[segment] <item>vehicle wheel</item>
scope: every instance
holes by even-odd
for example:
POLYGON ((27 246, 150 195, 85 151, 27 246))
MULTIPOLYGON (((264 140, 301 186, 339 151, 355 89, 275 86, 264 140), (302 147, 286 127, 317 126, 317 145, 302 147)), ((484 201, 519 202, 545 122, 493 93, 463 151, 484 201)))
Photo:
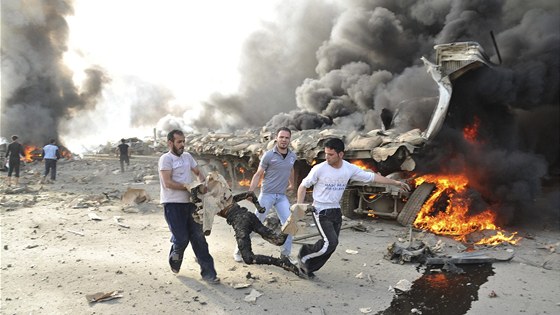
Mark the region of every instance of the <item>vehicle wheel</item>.
POLYGON ((348 218, 352 219, 356 219, 361 216, 353 211, 358 207, 359 202, 358 189, 346 189, 343 194, 341 201, 341 210, 342 214, 348 218))
POLYGON ((397 221, 404 226, 408 226, 412 224, 415 220, 419 211, 426 200, 435 188, 435 184, 425 182, 418 186, 415 190, 410 196, 408 200, 405 204, 402 210, 397 217, 397 221))

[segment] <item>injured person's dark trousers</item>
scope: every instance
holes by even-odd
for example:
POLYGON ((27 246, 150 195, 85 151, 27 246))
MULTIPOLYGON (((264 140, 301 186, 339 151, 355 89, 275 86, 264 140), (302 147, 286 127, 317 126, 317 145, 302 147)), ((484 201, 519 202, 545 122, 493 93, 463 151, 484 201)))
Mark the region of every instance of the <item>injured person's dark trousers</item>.
POLYGON ((262 238, 274 245, 280 246, 285 243, 288 234, 277 234, 272 230, 263 225, 254 213, 248 211, 248 209, 235 204, 229 212, 226 219, 228 224, 232 226, 235 232, 236 239, 243 261, 247 264, 260 264, 275 265, 296 274, 300 274, 298 268, 290 262, 288 256, 282 259, 270 256, 253 254, 250 235, 253 231, 262 236, 262 238))

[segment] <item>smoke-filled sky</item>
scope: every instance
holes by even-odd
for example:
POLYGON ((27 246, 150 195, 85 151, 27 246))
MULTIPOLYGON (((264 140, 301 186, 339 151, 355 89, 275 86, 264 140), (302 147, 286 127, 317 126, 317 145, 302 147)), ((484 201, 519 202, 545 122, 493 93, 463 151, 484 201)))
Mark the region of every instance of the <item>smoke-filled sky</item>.
POLYGON ((399 131, 426 127, 438 95, 437 88, 420 60, 423 55, 434 62, 433 45, 459 41, 478 41, 494 63, 500 62, 489 33, 494 32, 503 63, 498 66, 469 73, 456 82, 446 123, 434 146, 417 165, 422 172, 455 171, 468 166, 472 184, 489 200, 503 209, 524 208, 540 190, 539 182, 548 173, 559 174, 560 3, 556 0, 431 0, 409 1, 381 0, 238 0, 183 1, 179 0, 2 0, 2 46, 1 137, 19 134, 21 142, 42 145, 50 138, 56 138, 75 152, 124 137, 149 136, 154 128, 162 133, 172 129, 230 131, 246 128, 289 126, 293 129, 328 128, 365 131, 381 128, 381 113, 388 117, 394 114, 393 127, 399 131), (477 151, 461 139, 460 129, 480 119, 484 148, 477 151))
POLYGON ((433 44, 472 40, 481 43, 494 62, 498 62, 489 32, 494 31, 506 66, 511 69, 510 86, 503 86, 501 92, 510 95, 506 101, 525 109, 558 102, 559 5, 557 1, 447 1, 441 0, 409 1, 311 0, 300 1, 216 0, 204 2, 140 0, 97 1, 85 0, 28 1, 2 0, 2 137, 17 133, 23 141, 41 143, 54 136, 76 150, 82 145, 103 143, 124 137, 150 135, 154 126, 163 132, 173 127, 186 129, 231 131, 239 128, 288 125, 295 129, 318 128, 334 122, 336 127, 364 130, 380 128, 379 114, 383 108, 399 113, 396 127, 405 130, 424 127, 432 109, 432 102, 417 102, 416 106, 404 101, 437 96, 437 87, 428 76, 419 58, 425 56, 433 60, 433 44))

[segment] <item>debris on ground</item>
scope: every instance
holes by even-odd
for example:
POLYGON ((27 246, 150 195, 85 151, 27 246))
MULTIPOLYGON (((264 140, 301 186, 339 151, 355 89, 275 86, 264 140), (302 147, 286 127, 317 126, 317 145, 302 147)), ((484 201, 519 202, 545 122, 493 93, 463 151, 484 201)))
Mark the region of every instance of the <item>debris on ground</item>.
POLYGON ((251 284, 249 283, 231 283, 230 286, 235 289, 241 289, 246 288, 251 286, 251 284))
POLYGON ((100 221, 102 220, 97 214, 93 212, 89 212, 88 214, 89 220, 96 221, 100 221))
POLYGON ((251 303, 255 303, 258 297, 262 296, 263 294, 260 292, 254 289, 252 289, 250 293, 244 298, 244 301, 251 303))
POLYGON ((405 279, 402 279, 397 282, 397 283, 393 288, 395 292, 395 293, 399 294, 404 292, 408 292, 412 288, 412 284, 409 280, 405 279))
POLYGON ((121 290, 113 290, 115 291, 103 292, 99 292, 92 294, 90 294, 86 295, 86 298, 89 303, 100 302, 106 301, 114 299, 123 297, 124 296, 120 293, 124 292, 121 290))
POLYGON ((142 203, 147 202, 151 200, 151 198, 148 193, 144 189, 134 188, 128 188, 126 192, 123 194, 121 199, 124 205, 128 206, 135 205, 142 203))
POLYGON ((414 262, 425 263, 426 259, 433 256, 433 254, 430 249, 424 242, 420 241, 415 241, 411 242, 408 242, 407 245, 402 245, 396 242, 389 245, 387 249, 387 253, 384 258, 393 262, 403 264, 406 262, 414 262))

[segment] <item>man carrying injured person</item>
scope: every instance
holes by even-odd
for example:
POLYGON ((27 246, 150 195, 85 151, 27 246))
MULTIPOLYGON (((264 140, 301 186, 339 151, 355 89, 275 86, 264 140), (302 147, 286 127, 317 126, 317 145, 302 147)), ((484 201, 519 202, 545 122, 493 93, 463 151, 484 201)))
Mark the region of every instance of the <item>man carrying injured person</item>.
POLYGON ((302 181, 297 192, 297 204, 303 204, 307 189, 313 186, 313 204, 314 209, 313 218, 321 237, 314 245, 305 244, 301 247, 298 256, 298 262, 300 270, 300 276, 308 278, 314 278, 314 272, 320 269, 328 260, 338 245, 338 239, 342 223, 342 215, 340 207, 340 201, 347 185, 350 180, 366 182, 374 182, 397 186, 406 191, 411 190, 406 183, 388 178, 376 173, 364 171, 357 166, 343 160, 344 152, 344 142, 336 138, 329 138, 324 145, 325 161, 314 166, 302 181))
POLYGON ((246 199, 254 203, 258 211, 262 213, 266 210, 258 203, 256 195, 251 191, 233 195, 229 186, 221 174, 214 172, 210 172, 206 178, 205 185, 200 184, 191 186, 191 194, 199 209, 194 216, 196 220, 202 221, 204 233, 206 235, 210 235, 214 216, 218 215, 226 219, 227 223, 232 226, 235 232, 235 236, 243 261, 247 264, 261 264, 274 265, 299 275, 298 267, 291 263, 288 257, 277 258, 270 256, 254 254, 252 250, 250 234, 255 232, 262 236, 262 238, 274 245, 280 246, 284 244, 289 234, 278 234, 273 231, 262 224, 255 214, 246 208, 239 205, 238 202, 246 199), (206 186, 207 192, 203 195, 204 188, 199 188, 206 186))

